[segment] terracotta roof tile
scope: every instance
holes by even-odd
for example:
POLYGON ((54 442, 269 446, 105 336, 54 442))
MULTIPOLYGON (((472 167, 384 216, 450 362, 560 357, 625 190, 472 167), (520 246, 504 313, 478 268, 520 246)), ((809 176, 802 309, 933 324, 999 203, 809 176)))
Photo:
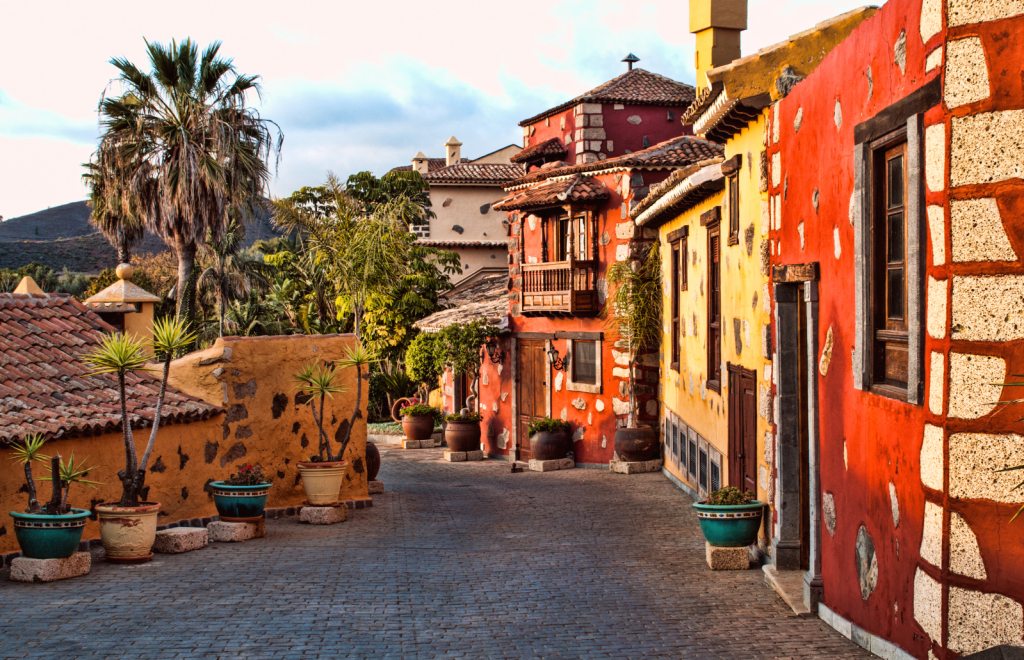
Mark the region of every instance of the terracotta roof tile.
POLYGON ((528 126, 540 120, 581 103, 617 103, 633 105, 674 106, 686 106, 693 102, 695 95, 694 87, 639 68, 635 68, 573 99, 520 122, 519 126, 528 126))
MULTIPOLYGON (((446 158, 428 158, 428 174, 447 167, 447 163, 446 158)), ((395 167, 389 171, 412 171, 412 164, 395 167)), ((461 162, 470 162, 470 159, 463 158, 461 162)))
POLYGON ((694 136, 680 136, 639 151, 591 163, 557 168, 535 170, 528 175, 512 182, 510 186, 517 186, 573 173, 590 172, 615 168, 650 168, 654 169, 682 167, 703 160, 720 156, 724 153, 724 146, 694 136))
POLYGON ((568 203, 580 203, 609 199, 610 193, 603 183, 591 177, 578 175, 563 179, 549 181, 539 185, 515 192, 493 205, 494 210, 502 211, 559 206, 568 203))
POLYGON ((416 244, 428 247, 443 248, 460 248, 471 247, 494 248, 502 248, 507 247, 507 241, 487 241, 455 240, 443 240, 417 239, 416 244))
POLYGON ((567 154, 567 150, 563 142, 560 138, 555 137, 524 149, 509 159, 515 163, 524 163, 530 160, 543 156, 552 155, 561 157, 567 154))
MULTIPOLYGON (((58 294, 48 295, 0 294, 0 446, 38 431, 50 439, 119 431, 121 427, 116 377, 112 375, 89 375, 89 369, 79 358, 105 334, 114 330, 89 309, 69 296, 58 294)), ((160 382, 154 374, 133 372, 126 377, 131 394, 127 407, 133 428, 151 426, 160 382)), ((220 408, 168 388, 164 403, 162 424, 185 423, 208 418, 221 412, 220 408)))
POLYGON ((443 183, 466 184, 492 184, 499 185, 522 176, 523 168, 518 165, 508 164, 486 163, 477 164, 464 162, 431 171, 424 177, 429 183, 436 184, 443 183))

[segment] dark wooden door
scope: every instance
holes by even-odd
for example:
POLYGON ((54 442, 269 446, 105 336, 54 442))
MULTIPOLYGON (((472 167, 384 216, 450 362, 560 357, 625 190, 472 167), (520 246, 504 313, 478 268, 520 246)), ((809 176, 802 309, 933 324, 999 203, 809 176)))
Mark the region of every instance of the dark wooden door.
POLYGON ((756 444, 757 407, 756 400, 756 375, 754 371, 730 363, 729 368, 729 445, 730 485, 756 494, 757 475, 756 444))
POLYGON ((547 360, 545 350, 546 346, 544 340, 518 340, 517 345, 517 401, 518 427, 517 460, 529 461, 532 457, 529 444, 529 425, 532 421, 546 416, 546 394, 547 360))
POLYGON ((800 440, 799 446, 800 464, 800 518, 801 540, 801 569, 805 570, 809 568, 810 532, 809 452, 810 433, 809 435, 808 397, 810 368, 808 361, 807 324, 807 310, 804 298, 804 285, 798 287, 798 326, 799 400, 800 440))

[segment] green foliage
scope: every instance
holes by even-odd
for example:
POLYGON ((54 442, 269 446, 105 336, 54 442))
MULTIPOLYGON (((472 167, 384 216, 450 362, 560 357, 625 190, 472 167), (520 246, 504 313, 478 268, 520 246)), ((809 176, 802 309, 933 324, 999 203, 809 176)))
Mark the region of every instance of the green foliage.
POLYGON ((456 375, 469 375, 475 379, 479 372, 481 364, 481 349, 489 337, 497 336, 499 330, 495 327, 487 324, 482 320, 478 319, 466 324, 453 324, 446 327, 438 334, 435 353, 440 364, 452 371, 456 375))
POLYGON ((727 486, 711 493, 704 503, 709 505, 728 506, 744 505, 749 504, 754 500, 754 494, 749 491, 744 492, 734 487, 727 486))
POLYGON ((420 333, 411 342, 405 354, 405 364, 408 375, 413 379, 430 387, 436 385, 444 369, 443 363, 439 354, 438 335, 431 333, 420 333))
MULTIPOLYGON (((71 509, 67 502, 71 484, 78 484, 93 489, 103 483, 90 480, 86 478, 92 468, 87 468, 84 464, 86 459, 76 462, 73 452, 66 463, 62 458, 58 458, 58 478, 60 486, 60 492, 45 506, 45 512, 49 515, 61 515, 70 513, 71 509)), ((53 475, 51 473, 45 476, 52 481, 53 475)))
POLYGON ((445 420, 449 422, 481 422, 484 416, 480 413, 457 414, 453 414, 446 415, 445 420))
POLYGON ((43 454, 42 449, 46 439, 42 434, 37 433, 24 436, 19 443, 12 443, 13 455, 8 458, 23 465, 28 493, 29 506, 26 512, 31 513, 41 513, 42 509, 37 500, 37 493, 32 468, 32 463, 38 461, 42 462, 50 460, 49 456, 43 454))
POLYGON ((55 271, 49 266, 34 261, 15 270, 6 269, 0 269, 0 292, 9 293, 14 291, 24 276, 30 276, 45 293, 67 293, 78 299, 84 299, 83 293, 88 290, 92 279, 88 276, 80 273, 73 273, 66 267, 59 273, 55 271))
POLYGON ((439 411, 431 406, 421 403, 404 407, 400 409, 400 414, 404 417, 436 416, 439 411))
POLYGON ((140 370, 147 370, 146 365, 148 360, 143 341, 133 336, 116 333, 110 333, 103 336, 99 344, 81 355, 81 359, 92 368, 90 375, 110 373, 115 373, 123 376, 127 371, 140 370))
POLYGON ((153 350, 158 359, 165 361, 181 355, 194 343, 196 336, 195 332, 190 332, 184 319, 165 317, 154 321, 152 330, 153 334, 153 350))
POLYGON ((436 216, 430 209, 429 185, 416 170, 400 171, 390 171, 379 179, 370 172, 366 171, 351 175, 346 182, 346 190, 359 207, 360 213, 366 216, 378 216, 383 215, 400 218, 406 225, 423 223, 436 216))
POLYGON ((232 473, 225 483, 229 485, 238 486, 252 486, 272 483, 272 479, 265 474, 261 465, 258 463, 255 465, 247 464, 241 467, 237 474, 232 473))
POLYGON ((555 419, 548 417, 535 420, 530 423, 528 429, 528 433, 530 437, 538 433, 569 433, 570 427, 569 423, 560 419, 555 419))

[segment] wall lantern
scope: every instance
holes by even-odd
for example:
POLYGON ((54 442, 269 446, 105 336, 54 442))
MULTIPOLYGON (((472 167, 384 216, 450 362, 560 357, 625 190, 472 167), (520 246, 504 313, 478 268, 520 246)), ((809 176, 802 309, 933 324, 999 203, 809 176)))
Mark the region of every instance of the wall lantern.
POLYGON ((564 371, 568 369, 570 361, 570 357, 568 354, 563 358, 559 358, 559 352, 552 346, 547 351, 549 362, 553 369, 564 371))
POLYGON ((503 362, 505 355, 497 338, 490 338, 486 344, 486 351, 492 363, 498 364, 503 362))

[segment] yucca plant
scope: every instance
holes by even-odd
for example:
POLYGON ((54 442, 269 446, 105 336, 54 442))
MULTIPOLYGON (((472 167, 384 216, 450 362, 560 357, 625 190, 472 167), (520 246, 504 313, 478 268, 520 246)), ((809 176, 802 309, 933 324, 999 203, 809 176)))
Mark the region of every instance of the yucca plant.
POLYGON ((42 508, 37 499, 37 490, 32 470, 32 463, 38 461, 42 462, 51 460, 49 456, 45 455, 41 451, 45 442, 44 435, 36 433, 23 437, 20 443, 12 444, 13 454, 10 459, 22 464, 24 468, 29 504, 26 512, 32 514, 42 514, 42 508))
POLYGON ((153 371, 147 366, 149 359, 143 341, 128 335, 112 333, 104 336, 99 345, 82 356, 82 360, 92 368, 91 375, 112 373, 117 375, 126 463, 124 470, 118 472, 123 488, 120 506, 137 506, 145 482, 145 473, 156 439, 160 425, 171 361, 195 341, 195 334, 189 331, 186 322, 182 319, 163 318, 156 321, 153 327, 153 347, 155 355, 162 363, 162 376, 153 423, 147 447, 140 462, 137 454, 130 421, 127 412, 126 374, 132 371, 153 371))
POLYGON ((336 364, 307 363, 295 376, 296 387, 292 390, 298 390, 307 397, 307 402, 311 407, 314 419, 318 427, 320 441, 318 455, 311 457, 314 462, 329 462, 342 460, 350 440, 353 427, 360 414, 363 374, 364 368, 378 361, 373 354, 358 344, 346 349, 346 356, 336 364), (326 398, 345 391, 344 387, 334 384, 338 366, 342 368, 356 368, 357 387, 355 407, 337 454, 332 453, 329 437, 324 428, 326 398), (319 415, 316 404, 319 399, 319 415))
POLYGON ((91 469, 84 466, 85 460, 76 462, 73 453, 66 464, 59 455, 51 457, 42 453, 45 437, 37 433, 23 437, 20 442, 13 444, 14 455, 10 459, 23 464, 25 473, 26 485, 28 492, 29 506, 26 512, 32 514, 60 515, 69 513, 71 509, 67 502, 70 485, 76 483, 92 488, 100 483, 85 478, 91 469), (37 489, 32 469, 32 463, 37 462, 51 462, 50 472, 47 476, 51 481, 53 489, 51 499, 44 508, 37 500, 37 489))

